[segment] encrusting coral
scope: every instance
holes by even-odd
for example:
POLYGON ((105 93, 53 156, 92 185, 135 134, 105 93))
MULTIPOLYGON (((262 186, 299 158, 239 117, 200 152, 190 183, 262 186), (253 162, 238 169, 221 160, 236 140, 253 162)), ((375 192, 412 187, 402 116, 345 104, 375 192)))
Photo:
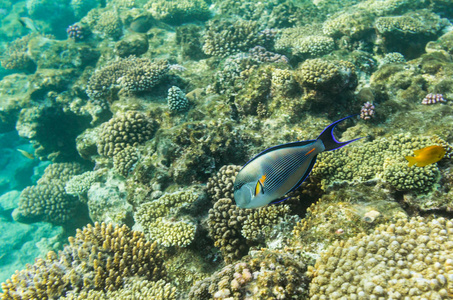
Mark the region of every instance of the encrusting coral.
POLYGON ((82 230, 77 230, 76 237, 69 237, 69 243, 58 255, 52 251, 48 253, 46 259, 37 259, 34 265, 27 265, 26 269, 16 272, 12 277, 2 284, 1 299, 52 299, 73 293, 86 292, 93 290, 108 292, 122 289, 127 279, 137 276, 143 279, 151 281, 157 281, 165 278, 162 253, 157 247, 156 243, 152 244, 145 239, 143 233, 132 231, 124 225, 122 227, 96 223, 94 226, 88 225, 82 230))
POLYGON ((361 234, 344 242, 336 242, 323 253, 310 272, 313 279, 310 285, 310 299, 314 300, 323 299, 340 299, 344 297, 353 297, 359 299, 381 298, 386 299, 422 298, 431 299, 449 299, 453 294, 453 278, 451 272, 453 268, 452 252, 453 238, 453 224, 451 220, 441 218, 430 220, 422 218, 415 218, 408 220, 403 219, 391 224, 381 225, 370 235, 361 234))
POLYGON ((228 265, 208 278, 197 282, 192 288, 189 294, 189 299, 194 300, 223 299, 241 300, 242 299, 306 299, 308 290, 308 285, 309 279, 305 276, 306 268, 305 264, 301 262, 300 258, 288 253, 266 250, 254 251, 248 256, 237 262, 228 265))
POLYGON ((144 142, 152 138, 156 129, 156 122, 151 119, 141 112, 133 111, 129 111, 125 113, 118 115, 102 125, 97 145, 98 153, 102 155, 111 157, 116 155, 128 146, 135 147, 144 142))

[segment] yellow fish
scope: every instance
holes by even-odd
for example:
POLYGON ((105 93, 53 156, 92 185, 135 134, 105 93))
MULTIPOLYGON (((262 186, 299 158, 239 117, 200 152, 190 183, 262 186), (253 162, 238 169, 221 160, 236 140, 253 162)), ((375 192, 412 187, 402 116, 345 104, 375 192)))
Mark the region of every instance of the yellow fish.
POLYGON ((405 156, 405 159, 409 162, 408 166, 410 167, 414 165, 418 167, 423 167, 437 162, 443 158, 446 152, 446 151, 442 146, 432 145, 434 146, 430 146, 417 150, 415 150, 414 153, 415 156, 405 156))
POLYGON ((25 157, 32 160, 35 159, 34 155, 26 151, 21 149, 17 149, 17 151, 18 151, 25 157))

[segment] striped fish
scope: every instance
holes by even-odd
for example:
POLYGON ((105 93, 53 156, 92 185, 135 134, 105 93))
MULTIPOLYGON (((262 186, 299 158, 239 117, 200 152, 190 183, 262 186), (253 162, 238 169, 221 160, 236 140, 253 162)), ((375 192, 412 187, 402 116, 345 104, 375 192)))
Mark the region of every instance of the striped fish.
POLYGON ((257 155, 244 165, 237 175, 234 184, 234 196, 237 206, 241 208, 258 208, 268 204, 280 202, 287 199, 283 197, 298 188, 307 177, 315 164, 317 155, 322 152, 338 149, 361 138, 359 138, 344 142, 337 141, 333 135, 333 130, 338 123, 356 115, 352 115, 339 120, 328 126, 319 136, 316 140, 299 141, 280 145, 265 150, 257 155))

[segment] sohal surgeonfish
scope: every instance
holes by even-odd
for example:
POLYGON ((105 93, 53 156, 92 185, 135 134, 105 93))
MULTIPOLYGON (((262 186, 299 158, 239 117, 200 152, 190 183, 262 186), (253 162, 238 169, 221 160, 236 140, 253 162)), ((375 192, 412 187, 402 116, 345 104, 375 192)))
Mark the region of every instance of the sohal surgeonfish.
POLYGON ((430 146, 417 150, 414 151, 414 157, 410 156, 405 156, 405 159, 409 162, 408 166, 410 167, 414 165, 418 167, 424 167, 430 164, 436 163, 437 162, 443 158, 446 153, 446 151, 442 146, 435 145, 431 146, 430 146))
POLYGON ((276 203, 285 200, 284 196, 298 188, 307 177, 315 164, 317 155, 322 152, 338 149, 361 138, 359 138, 344 142, 337 141, 333 135, 333 130, 337 124, 346 119, 353 117, 355 115, 346 117, 331 124, 322 132, 316 140, 299 141, 280 145, 265 150, 257 155, 244 165, 237 175, 234 184, 234 196, 237 206, 241 208, 258 208, 266 205, 270 203, 276 203))

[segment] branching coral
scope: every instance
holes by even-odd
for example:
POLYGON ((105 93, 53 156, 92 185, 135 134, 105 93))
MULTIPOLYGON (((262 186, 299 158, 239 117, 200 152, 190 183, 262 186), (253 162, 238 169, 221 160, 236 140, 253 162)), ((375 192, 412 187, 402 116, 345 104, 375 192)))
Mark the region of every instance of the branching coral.
POLYGON ((136 276, 152 281, 163 279, 165 275, 162 253, 157 247, 156 243, 152 244, 146 240, 142 233, 129 230, 124 224, 122 227, 96 223, 94 226, 88 225, 82 230, 78 230, 76 236, 69 238, 69 242, 59 254, 50 251, 45 259, 38 259, 34 265, 28 265, 25 270, 18 271, 2 285, 3 292, 2 299, 50 299, 65 295, 67 293, 94 290, 107 292, 121 289, 127 279, 136 276))

